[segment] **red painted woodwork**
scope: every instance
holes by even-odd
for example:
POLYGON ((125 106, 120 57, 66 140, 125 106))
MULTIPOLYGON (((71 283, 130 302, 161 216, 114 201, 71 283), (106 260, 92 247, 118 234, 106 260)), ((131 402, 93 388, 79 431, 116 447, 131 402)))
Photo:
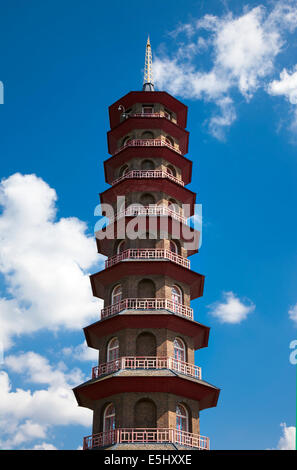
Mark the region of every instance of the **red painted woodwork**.
POLYGON ((161 158, 180 169, 182 173, 182 179, 185 185, 191 183, 192 161, 181 154, 179 154, 168 146, 154 147, 147 147, 149 146, 140 147, 126 146, 120 151, 106 160, 105 159, 104 166, 105 178, 107 183, 111 184, 114 179, 114 170, 133 158, 145 159, 150 158, 161 158))
POLYGON ((182 154, 186 154, 188 151, 188 142, 189 134, 186 130, 164 117, 146 117, 130 117, 121 122, 121 123, 108 132, 108 151, 112 156, 118 148, 118 141, 134 129, 160 129, 171 136, 176 138, 179 144, 179 149, 182 154))
POLYGON ((203 295, 204 280, 205 276, 183 267, 169 260, 159 261, 135 261, 129 260, 119 263, 107 268, 104 270, 90 276, 91 283, 94 297, 104 298, 104 289, 124 277, 134 275, 163 275, 179 282, 185 283, 189 285, 191 298, 192 300, 203 295))
POLYGON ((95 379, 77 387, 74 390, 78 403, 88 407, 88 403, 93 400, 97 400, 103 398, 116 394, 133 392, 144 393, 173 393, 191 399, 199 401, 199 410, 207 408, 216 407, 220 390, 206 382, 196 379, 187 377, 183 377, 175 374, 171 376, 150 375, 134 376, 109 375, 103 378, 95 379))
POLYGON ((185 128, 187 121, 187 106, 182 103, 172 96, 166 92, 162 91, 147 92, 139 91, 130 92, 118 100, 109 107, 110 127, 112 128, 116 126, 120 123, 120 119, 121 111, 118 109, 120 105, 126 109, 130 108, 133 104, 140 103, 148 103, 152 104, 155 103, 159 103, 163 105, 171 111, 177 115, 177 119, 179 126, 185 128))
POLYGON ((142 329, 147 327, 148 324, 150 328, 162 329, 163 328, 194 338, 194 349, 200 349, 208 346, 210 328, 196 321, 192 321, 177 315, 166 313, 162 314, 158 313, 151 314, 149 313, 138 314, 132 313, 126 313, 124 314, 118 315, 102 320, 100 320, 84 328, 84 333, 88 346, 96 349, 96 338, 100 338, 124 329, 126 329, 128 324, 130 329, 142 329))

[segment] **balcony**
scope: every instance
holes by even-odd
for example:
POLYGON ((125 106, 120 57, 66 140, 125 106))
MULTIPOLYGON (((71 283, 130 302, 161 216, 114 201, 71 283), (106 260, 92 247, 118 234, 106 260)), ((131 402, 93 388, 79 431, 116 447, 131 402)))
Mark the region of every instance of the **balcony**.
POLYGON ((151 356, 147 357, 122 357, 101 365, 92 368, 92 379, 96 379, 103 375, 112 373, 121 370, 153 370, 168 369, 201 380, 202 376, 201 368, 193 364, 178 360, 173 357, 156 357, 151 356))
POLYGON ((125 179, 142 178, 167 178, 176 183, 182 186, 184 186, 184 182, 180 179, 177 178, 170 173, 165 171, 159 170, 131 170, 123 175, 112 182, 112 186, 120 182, 125 179))
POLYGON ((122 261, 127 260, 151 260, 149 261, 158 260, 169 260, 186 268, 190 269, 190 261, 186 258, 166 249, 128 249, 112 257, 108 258, 105 262, 105 268, 108 268, 122 261))
POLYGON ((177 315, 184 317, 188 319, 193 320, 193 309, 189 307, 171 300, 162 298, 149 298, 145 299, 137 298, 128 298, 120 301, 112 305, 106 307, 101 310, 101 319, 107 318, 117 314, 125 310, 167 310, 177 315))
POLYGON ((86 450, 98 447, 103 447, 118 444, 132 444, 143 443, 148 444, 153 443, 166 444, 170 443, 193 448, 199 450, 209 450, 210 446, 209 439, 210 438, 172 428, 119 428, 85 437, 83 443, 83 449, 86 450))
POLYGON ((161 138, 162 139, 132 139, 130 140, 122 146, 115 152, 114 151, 113 156, 120 152, 124 149, 130 147, 163 147, 163 146, 167 147, 176 152, 180 154, 182 154, 180 150, 172 145, 167 141, 165 139, 161 138))
POLYGON ((182 216, 177 212, 164 205, 154 205, 144 206, 140 205, 132 204, 125 210, 118 213, 114 218, 110 219, 110 223, 113 223, 114 221, 126 216, 128 217, 131 216, 135 217, 138 216, 169 216, 176 220, 180 221, 182 223, 187 224, 187 218, 182 216))

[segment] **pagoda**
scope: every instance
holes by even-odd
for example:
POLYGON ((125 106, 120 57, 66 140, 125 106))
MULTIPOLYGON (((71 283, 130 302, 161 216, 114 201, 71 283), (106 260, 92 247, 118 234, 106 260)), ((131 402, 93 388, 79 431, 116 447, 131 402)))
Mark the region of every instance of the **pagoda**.
POLYGON ((109 157, 104 163, 105 180, 111 186, 100 194, 101 205, 109 223, 96 233, 98 252, 106 256, 105 269, 90 276, 93 295, 104 301, 100 320, 84 328, 87 345, 99 351, 98 365, 92 369, 91 379, 73 389, 79 406, 87 407, 93 411, 93 424, 92 435, 84 437, 83 449, 132 449, 136 450, 155 449, 181 449, 206 450, 210 447, 209 438, 200 435, 200 411, 217 405, 220 390, 202 379, 202 369, 195 364, 194 351, 208 346, 209 328, 195 320, 190 301, 203 295, 204 276, 191 270, 189 257, 198 252, 199 232, 187 224, 188 218, 194 215, 196 194, 185 187, 191 181, 192 161, 185 157, 188 151, 187 107, 168 93, 154 90, 151 46, 148 38, 145 57, 144 82, 142 90, 128 93, 109 107, 110 130, 107 134, 109 157))

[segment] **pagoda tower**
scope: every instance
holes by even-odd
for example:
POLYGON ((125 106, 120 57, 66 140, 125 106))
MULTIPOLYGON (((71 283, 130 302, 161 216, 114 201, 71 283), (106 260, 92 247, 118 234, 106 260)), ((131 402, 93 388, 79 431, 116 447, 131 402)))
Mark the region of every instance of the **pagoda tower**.
POLYGON ((188 257, 198 252, 199 232, 187 225, 187 218, 194 215, 196 194, 185 187, 191 180, 192 162, 184 156, 188 153, 187 107, 166 92, 154 91, 151 46, 148 38, 146 48, 143 90, 128 93, 109 107, 110 130, 107 134, 109 157, 104 163, 105 178, 110 187, 100 194, 101 205, 109 221, 108 225, 96 233, 98 252, 106 256, 105 269, 90 276, 93 295, 105 301, 100 320, 84 328, 87 345, 99 351, 98 365, 93 368, 91 379, 73 389, 78 405, 93 410, 93 426, 92 435, 84 438, 83 449, 138 449, 190 449, 209 450, 209 438, 200 435, 200 411, 217 405, 220 390, 202 379, 201 368, 194 364, 194 351, 208 346, 209 327, 195 321, 190 301, 203 295, 204 276, 191 270, 188 257))

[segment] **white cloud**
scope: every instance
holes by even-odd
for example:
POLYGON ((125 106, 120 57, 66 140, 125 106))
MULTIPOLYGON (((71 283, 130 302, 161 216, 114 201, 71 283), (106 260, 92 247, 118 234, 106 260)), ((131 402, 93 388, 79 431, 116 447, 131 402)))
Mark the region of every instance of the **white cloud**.
POLYGON ((222 323, 228 323, 235 324, 239 323, 247 318, 247 316, 255 310, 255 305, 249 301, 245 303, 238 298, 233 292, 223 292, 224 301, 215 303, 209 306, 210 314, 216 318, 222 323))
POLYGON ((87 346, 86 342, 74 347, 69 347, 63 348, 62 352, 66 357, 70 357, 70 356, 75 359, 81 361, 87 361, 98 362, 98 354, 99 354, 98 350, 96 350, 87 346))
POLYGON ((287 427, 286 423, 281 423, 281 426, 283 429, 282 435, 277 445, 277 450, 294 450, 296 449, 295 445, 296 437, 296 427, 292 426, 287 427))
POLYGON ((296 64, 292 71, 293 72, 289 72, 284 68, 280 75, 280 80, 273 80, 268 86, 268 93, 275 96, 283 96, 287 98, 291 104, 297 105, 297 66, 296 64))
POLYGON ((222 102, 232 102, 231 94, 235 91, 239 91, 248 102, 260 87, 266 88, 265 79, 269 78, 275 69, 275 59, 282 51, 286 42, 286 35, 294 31, 297 26, 297 6, 295 2, 288 0, 276 2, 270 11, 262 5, 249 9, 245 8, 241 15, 235 17, 231 12, 221 17, 210 15, 206 15, 202 18, 185 25, 181 25, 171 34, 173 38, 185 33, 185 41, 178 47, 174 57, 156 57, 154 61, 154 75, 157 86, 181 97, 193 99, 202 99, 216 103, 219 107, 220 113, 210 119, 209 128, 210 133, 219 139, 224 139, 225 130, 235 121, 236 114, 233 106, 222 106, 222 102), (211 63, 208 71, 201 70, 201 61, 195 56, 212 46, 212 53, 207 52, 211 63), (210 36, 206 39, 201 36, 201 30, 210 36))
POLYGON ((267 88, 267 92, 271 95, 276 96, 281 96, 286 98, 292 106, 291 107, 293 114, 293 118, 291 124, 291 129, 295 131, 297 130, 297 76, 297 63, 290 72, 285 67, 280 74, 280 80, 274 80, 268 84, 267 88))
POLYGON ((60 328, 77 329, 94 319, 99 318, 100 309, 98 303, 92 296, 88 271, 100 258, 96 250, 94 236, 87 236, 87 228, 85 223, 74 217, 57 219, 56 192, 46 182, 34 175, 22 175, 17 173, 2 181, 0 185, 0 205, 4 209, 0 215, 0 231, 1 235, 0 254, 0 272, 4 277, 6 292, 0 299, 0 328, 2 339, 6 348, 10 346, 15 335, 34 332, 42 328, 56 330, 60 328))
POLYGON ((82 373, 77 369, 65 372, 66 364, 50 365, 47 359, 33 352, 13 356, 8 356, 4 364, 12 371, 17 373, 31 383, 40 384, 42 388, 34 390, 18 388, 13 391, 7 371, 0 372, 0 412, 1 418, 0 429, 2 437, 0 443, 0 448, 14 448, 33 441, 36 446, 48 445, 36 442, 38 440, 46 441, 48 431, 55 426, 80 425, 90 427, 92 411, 78 406, 71 388, 84 380, 82 373))
POLYGON ((29 450, 59 450, 56 447, 51 444, 43 442, 39 445, 35 445, 32 449, 26 449, 29 450))
POLYGON ((296 304, 290 308, 288 312, 289 316, 289 317, 296 325, 297 327, 297 304, 296 304))

